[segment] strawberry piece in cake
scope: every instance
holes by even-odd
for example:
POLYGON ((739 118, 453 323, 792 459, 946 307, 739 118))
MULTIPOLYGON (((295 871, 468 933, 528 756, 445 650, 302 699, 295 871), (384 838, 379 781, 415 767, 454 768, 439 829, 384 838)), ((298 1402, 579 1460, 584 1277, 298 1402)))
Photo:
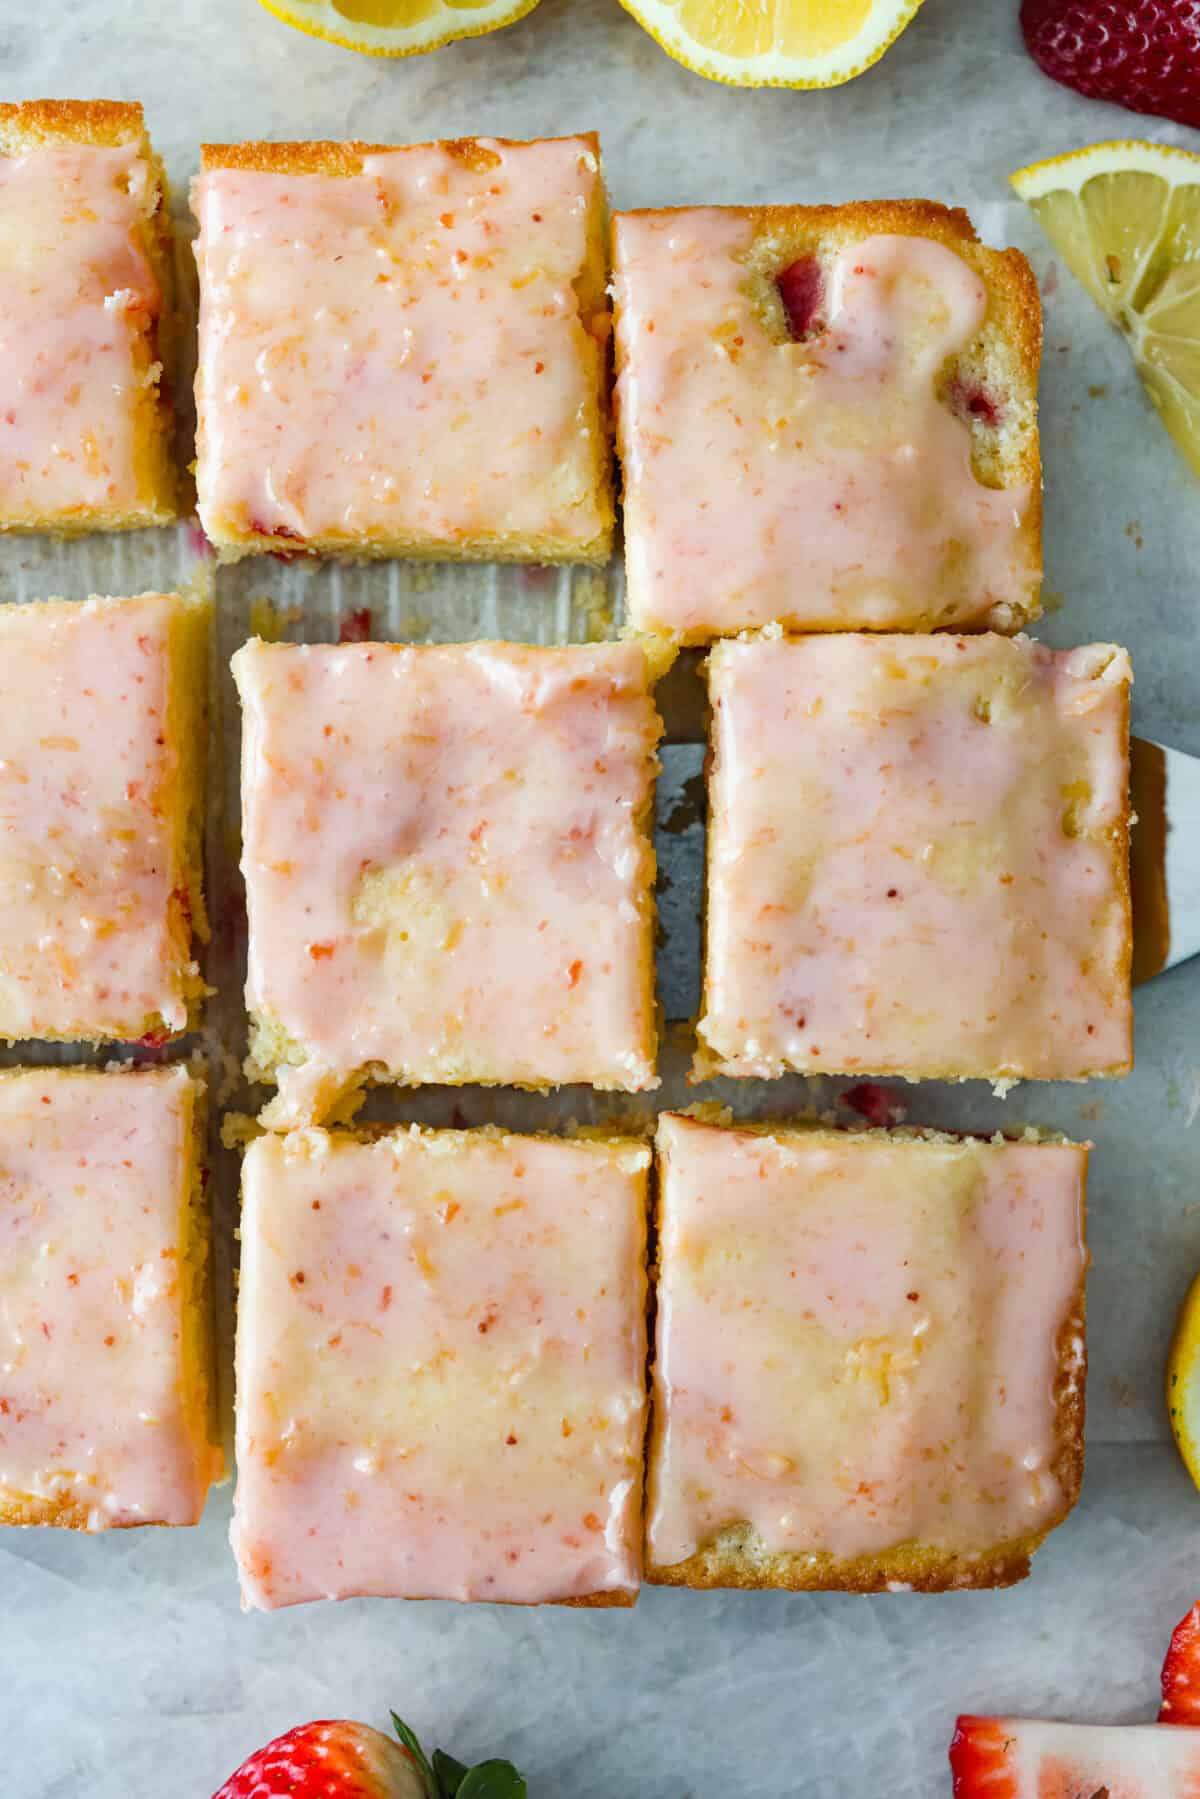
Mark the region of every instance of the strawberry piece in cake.
POLYGON ((645 1345, 647 1146, 623 1139, 569 1141, 485 1132, 428 1132, 414 1128, 369 1138, 315 1130, 259 1137, 245 1156, 237 1358, 237 1488, 233 1541, 247 1603, 267 1609, 316 1598, 366 1594, 513 1602, 632 1603, 639 1583, 645 1345))
POLYGON ((821 266, 816 256, 805 256, 788 265, 777 277, 777 285, 791 336, 796 341, 802 341, 820 326, 819 310, 824 290, 821 266))
POLYGON ((777 622, 797 631, 1016 628, 1039 611, 1041 504, 1036 402, 1041 316, 1036 283, 1021 254, 981 247, 965 214, 926 202, 879 202, 836 207, 699 208, 617 214, 614 225, 618 446, 623 467, 628 608, 634 626, 693 643, 777 622), (986 407, 955 402, 962 389, 988 398, 986 407))

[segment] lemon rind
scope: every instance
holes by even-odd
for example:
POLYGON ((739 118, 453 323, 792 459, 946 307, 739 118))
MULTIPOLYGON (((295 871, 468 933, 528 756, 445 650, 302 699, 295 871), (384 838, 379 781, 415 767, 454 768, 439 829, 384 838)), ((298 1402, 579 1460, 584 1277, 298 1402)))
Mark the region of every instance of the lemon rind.
POLYGON ((329 28, 324 19, 333 15, 329 7, 324 8, 321 16, 313 19, 297 16, 285 0, 258 0, 265 10, 290 27, 308 36, 364 55, 395 59, 432 52, 457 41, 484 36, 518 22, 536 8, 541 0, 513 0, 513 4, 485 4, 464 16, 465 23, 445 29, 452 14, 445 6, 432 25, 393 28, 363 26, 359 36, 351 35, 350 21, 345 32, 329 28))
MULTIPOLYGON (((1165 165, 1177 164, 1191 168, 1200 184, 1200 154, 1177 147, 1157 144, 1144 140, 1106 140, 1096 144, 1028 165, 1010 175, 1010 183, 1021 199, 1029 204, 1057 191, 1078 195, 1087 180, 1098 174, 1141 173, 1157 174, 1171 180, 1165 165), (1063 179, 1064 171, 1069 171, 1076 179, 1063 179)), ((1172 185, 1193 185, 1174 181, 1172 185)))
MULTIPOLYGON (((1191 348, 1200 342, 1200 331, 1168 331, 1156 328, 1153 296, 1137 301, 1141 280, 1161 242, 1162 222, 1157 232, 1150 232, 1139 245, 1141 260, 1134 272, 1109 299, 1100 279, 1082 280, 1099 308, 1126 338, 1138 377, 1166 432, 1196 475, 1200 477, 1200 391, 1179 373, 1178 355, 1163 353, 1173 344, 1191 348)), ((1089 247, 1093 277, 1101 276, 1100 253, 1105 247, 1089 228, 1085 187, 1096 177, 1149 176, 1163 184, 1170 197, 1190 190, 1200 193, 1200 155, 1179 147, 1129 139, 1108 140, 1020 169, 1010 176, 1011 186, 1032 209, 1049 238, 1071 264, 1072 252, 1066 241, 1049 230, 1040 204, 1054 197, 1074 203, 1089 247)), ((1195 259, 1183 258, 1179 267, 1195 259)))
POLYGON ((1196 1408, 1194 1400, 1190 1405, 1185 1395, 1200 1376, 1200 1275, 1192 1283, 1181 1307, 1167 1358, 1164 1380, 1165 1400, 1172 1433, 1178 1452, 1195 1484, 1200 1488, 1200 1443, 1188 1428, 1187 1415, 1196 1408))
POLYGON ((855 79, 877 63, 913 20, 925 0, 903 0, 893 17, 875 34, 868 26, 858 37, 869 46, 852 65, 842 60, 845 51, 835 51, 806 61, 788 58, 773 50, 742 59, 701 47, 691 35, 663 16, 653 22, 633 0, 619 0, 623 7, 672 59, 695 74, 728 86, 789 88, 795 90, 830 89, 855 79))

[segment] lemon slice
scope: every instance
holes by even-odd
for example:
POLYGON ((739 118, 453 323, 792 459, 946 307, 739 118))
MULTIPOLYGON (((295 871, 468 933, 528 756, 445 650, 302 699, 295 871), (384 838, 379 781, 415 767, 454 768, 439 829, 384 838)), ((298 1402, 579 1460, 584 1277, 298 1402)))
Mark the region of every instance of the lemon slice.
POLYGON ((398 57, 434 50, 456 39, 485 34, 515 22, 534 9, 539 0, 259 0, 275 17, 308 34, 369 55, 398 57))
POLYGON ((1166 1374, 1166 1399, 1171 1425, 1180 1454, 1195 1484, 1200 1488, 1200 1275, 1189 1290, 1181 1310, 1168 1358, 1166 1374))
POLYGON ((1169 432, 1196 472, 1200 475, 1200 155, 1151 143, 1116 140, 1021 169, 1010 180, 1068 266, 1126 337, 1143 383, 1169 432))
POLYGON ((915 15, 923 0, 621 0, 625 7, 668 53, 696 73, 731 84, 747 86, 831 87, 848 81, 875 63, 915 15))

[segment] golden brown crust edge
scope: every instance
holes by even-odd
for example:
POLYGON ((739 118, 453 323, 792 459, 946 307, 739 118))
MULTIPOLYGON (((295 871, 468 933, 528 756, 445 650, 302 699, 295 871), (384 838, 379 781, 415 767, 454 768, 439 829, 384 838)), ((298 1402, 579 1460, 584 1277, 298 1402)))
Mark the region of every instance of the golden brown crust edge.
POLYGON ((636 1605, 638 1595, 636 1590, 618 1589, 575 1597, 550 1603, 576 1608, 616 1608, 629 1609, 636 1605))
POLYGON ((1126 1015, 1126 1053, 1121 1062, 1099 1073, 1119 1076, 1128 1074, 1134 1067, 1132 988, 1135 952, 1133 909, 1132 829, 1134 821, 1133 806, 1133 746, 1131 732, 1131 686, 1127 680, 1123 685, 1122 740, 1124 751, 1123 788, 1125 802, 1121 816, 1112 829, 1109 840, 1118 900, 1123 914, 1118 969, 1117 997, 1124 1003, 1126 1015))
POLYGON ((582 353, 588 361, 595 407, 593 442, 593 482, 602 518, 602 533, 586 547, 587 555, 607 561, 613 553, 616 522, 617 470, 615 460, 615 425, 613 413, 613 326, 609 290, 609 206, 598 137, 593 133, 580 134, 596 160, 596 176, 589 207, 584 261, 572 284, 578 307, 579 324, 583 334, 582 353))
POLYGON ((93 1535, 108 1534, 113 1531, 149 1529, 194 1529, 201 1519, 172 1521, 148 1518, 130 1519, 106 1523, 100 1531, 90 1530, 88 1508, 74 1500, 0 1494, 0 1527, 35 1527, 67 1529, 93 1535))
POLYGON ((9 154, 40 144, 67 142, 114 146, 139 141, 149 148, 142 105, 136 102, 101 100, 60 100, 42 99, 16 103, 0 103, 0 152, 9 154))
POLYGON ((167 642, 168 662, 167 739, 175 754, 168 818, 173 874, 168 906, 170 940, 177 945, 181 985, 188 1009, 188 1025, 170 1035, 177 1038, 198 1027, 209 990, 203 976, 202 949, 212 938, 204 894, 204 854, 210 771, 208 765, 208 728, 211 697, 208 688, 208 665, 215 619, 211 596, 184 591, 158 596, 172 608, 167 642))
POLYGON ((363 158, 408 149, 440 149, 468 167, 487 168, 498 160, 494 149, 523 148, 536 143, 579 143, 591 150, 599 162, 601 146, 596 132, 583 132, 555 138, 515 139, 470 137, 422 142, 417 144, 381 144, 350 140, 250 141, 239 143, 205 143, 201 145, 201 167, 204 172, 225 168, 284 174, 317 174, 349 176, 361 173, 363 158))
MULTIPOLYGON (((1079 1499, 1083 1479, 1087 1360, 1086 1356, 1086 1268, 1057 1336, 1058 1372, 1055 1387, 1057 1451, 1052 1469, 1062 1489, 1062 1504, 1042 1530, 988 1548, 975 1555, 941 1551, 916 1543, 903 1544, 878 1555, 841 1560, 827 1553, 770 1553, 755 1567, 753 1527, 743 1521, 725 1527, 690 1557, 676 1564, 656 1565, 646 1540, 644 1578, 646 1584, 708 1589, 807 1591, 842 1591, 866 1594, 902 1589, 923 1593, 1009 1587, 1029 1576, 1031 1559, 1050 1533, 1065 1521, 1079 1499)), ((647 1516, 662 1445, 656 1373, 652 1362, 647 1443, 647 1516)), ((1084 1156, 1080 1219, 1086 1229, 1086 1177, 1090 1145, 1071 1143, 1084 1156)), ((661 1201, 656 1187, 655 1218, 657 1230, 661 1201)), ((893 1136, 894 1132, 871 1131, 870 1136, 893 1136)))
MULTIPOLYGON (((0 1527, 49 1527, 88 1532, 88 1508, 72 1499, 59 1499, 16 1494, 0 1494, 0 1527)), ((123 1525, 115 1525, 111 1528, 138 1528, 144 1521, 123 1525)))
POLYGON ((222 527, 219 534, 209 539, 223 565, 257 553, 268 553, 285 562, 303 558, 341 558, 356 562, 400 559, 418 562, 537 564, 602 567, 612 554, 612 526, 603 534, 584 543, 568 542, 550 537, 517 539, 484 536, 456 539, 411 536, 401 533, 370 537, 320 535, 302 539, 275 533, 230 531, 222 527))
POLYGON ((769 1569, 761 1573, 743 1553, 752 1534, 745 1524, 729 1527, 685 1562, 663 1567, 647 1563, 645 1584, 685 1587, 695 1590, 729 1589, 791 1591, 839 1591, 866 1594, 903 1590, 930 1594, 957 1590, 1002 1588, 1017 1584, 1030 1574, 1030 1559, 1047 1533, 1006 1544, 973 1558, 938 1554, 915 1545, 901 1547, 879 1556, 841 1562, 828 1555, 787 1554, 769 1557, 769 1569))

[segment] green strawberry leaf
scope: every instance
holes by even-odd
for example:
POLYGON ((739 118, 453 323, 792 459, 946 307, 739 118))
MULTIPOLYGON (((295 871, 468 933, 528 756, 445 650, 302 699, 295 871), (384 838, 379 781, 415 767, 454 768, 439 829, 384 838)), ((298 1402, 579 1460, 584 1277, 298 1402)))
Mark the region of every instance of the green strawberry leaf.
POLYGON ((499 1760, 490 1760, 477 1765, 466 1774, 457 1789, 456 1799, 527 1799, 527 1784, 510 1762, 499 1760))
POLYGON ((440 1749, 435 1750, 431 1766, 415 1733, 392 1711, 391 1719, 398 1738, 415 1763, 425 1782, 430 1799, 527 1799, 526 1783, 510 1762, 499 1760, 488 1760, 471 1769, 440 1749))
POLYGON ((436 1749, 432 1759, 432 1768, 434 1776, 438 1783, 437 1791, 439 1795, 445 1795, 445 1799, 456 1799, 463 1781, 469 1770, 466 1765, 461 1763, 441 1749, 436 1749))
POLYGON ((442 1789, 427 1759, 416 1735, 398 1716, 395 1712, 391 1712, 391 1719, 398 1738, 416 1764, 426 1783, 431 1799, 439 1799, 442 1789))

